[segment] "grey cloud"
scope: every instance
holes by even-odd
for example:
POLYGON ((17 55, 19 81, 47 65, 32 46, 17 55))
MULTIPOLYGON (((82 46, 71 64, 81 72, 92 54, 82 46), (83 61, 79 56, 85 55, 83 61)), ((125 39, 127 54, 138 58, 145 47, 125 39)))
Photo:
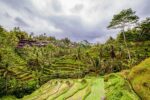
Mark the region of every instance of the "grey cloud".
POLYGON ((33 14, 33 11, 27 7, 24 7, 24 10, 31 14, 33 14))
POLYGON ((36 16, 39 15, 37 10, 36 9, 33 5, 31 1, 32 0, 0 0, 0 4, 2 2, 3 3, 14 10, 16 10, 16 12, 30 14, 31 16, 35 16, 34 15, 36 16))
POLYGON ((145 0, 145 2, 143 2, 143 4, 138 8, 141 9, 140 13, 138 13, 142 16, 146 17, 150 17, 150 0, 145 0))
POLYGON ((84 5, 82 4, 78 4, 74 6, 71 10, 71 12, 80 12, 84 7, 84 5))
MULTIPOLYGON (((113 15, 114 14, 119 10, 123 9, 125 7, 116 6, 118 7, 112 8, 115 4, 114 5, 112 1, 105 2, 107 1, 103 0, 100 3, 99 0, 91 0, 92 6, 91 8, 89 5, 89 9, 92 9, 87 11, 91 15, 96 13, 96 17, 98 13, 100 13, 102 16, 105 15, 104 18, 100 19, 101 17, 97 20, 96 25, 94 20, 92 23, 92 26, 88 25, 81 17, 85 18, 84 17, 84 16, 79 15, 79 12, 84 13, 84 10, 86 13, 86 5, 83 4, 85 3, 80 2, 74 5, 73 5, 71 9, 69 7, 69 11, 73 12, 73 16, 72 14, 68 14, 66 15, 61 13, 65 12, 64 9, 65 8, 61 3, 66 0, 51 0, 51 3, 46 5, 50 10, 51 12, 51 8, 55 13, 59 13, 58 14, 50 15, 51 14, 44 15, 43 10, 39 11, 37 7, 33 4, 32 0, 0 0, 0 5, 4 4, 9 8, 13 9, 14 12, 6 11, 6 13, 1 13, 0 11, 0 19, 1 17, 6 20, 5 21, 1 23, 6 23, 9 25, 10 23, 8 19, 15 17, 15 23, 12 22, 11 25, 14 24, 12 27, 17 26, 21 26, 21 27, 29 32, 40 32, 44 33, 46 32, 48 33, 50 31, 49 26, 54 26, 54 28, 62 30, 62 32, 56 32, 55 34, 51 34, 51 33, 48 35, 55 35, 55 37, 61 38, 68 37, 72 40, 76 41, 87 40, 91 42, 103 41, 109 37, 110 36, 116 36, 116 35, 118 31, 111 30, 107 30, 106 28, 113 15), (39 23, 41 24, 45 23, 47 24, 40 27, 43 29, 37 29, 41 26, 37 25, 39 23), (38 28, 29 27, 34 25, 38 27, 38 28), (19 15, 15 15, 16 12, 20 14, 19 15), (31 24, 26 23, 27 20, 31 24), (34 21, 36 21, 36 25, 35 23, 34 21), (102 3, 104 2, 105 4, 102 3), (40 22, 37 21, 39 20, 40 22)), ((135 9, 140 17, 150 16, 150 8, 149 3, 150 5, 150 0, 143 0, 141 4, 134 6, 134 2, 130 7, 135 9)), ((129 3, 129 0, 125 1, 129 3)), ((140 1, 142 0, 136 0, 138 1, 136 2, 140 1)), ((95 17, 91 17, 91 18, 95 18, 95 17)), ((124 4, 119 4, 122 5, 124 4)))
POLYGON ((62 7, 59 1, 57 0, 52 0, 52 1, 51 5, 54 11, 58 12, 62 11, 62 7))
POLYGON ((79 17, 75 16, 68 16, 70 17, 64 16, 65 17, 59 16, 54 16, 48 19, 51 24, 52 22, 54 26, 62 30, 65 30, 64 33, 59 34, 62 36, 60 37, 70 37, 71 39, 79 41, 84 40, 93 40, 91 39, 101 37, 103 36, 105 32, 102 29, 100 32, 100 27, 94 26, 96 27, 89 28, 91 27, 85 26, 82 22, 82 21, 79 17))
POLYGON ((2 2, 14 9, 19 10, 25 7, 26 6, 27 6, 31 4, 29 0, 0 0, 0 2, 2 2))
POLYGON ((16 17, 15 20, 17 26, 28 27, 30 26, 25 22, 25 21, 18 17, 16 17))
POLYGON ((11 15, 10 16, 7 12, 3 15, 8 18, 12 18, 11 15))

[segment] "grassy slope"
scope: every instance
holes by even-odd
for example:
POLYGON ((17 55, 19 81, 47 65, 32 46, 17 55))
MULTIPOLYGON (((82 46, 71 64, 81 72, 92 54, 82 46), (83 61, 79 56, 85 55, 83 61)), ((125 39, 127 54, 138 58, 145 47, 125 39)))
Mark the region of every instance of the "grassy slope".
POLYGON ((24 97, 23 100, 35 100, 40 98, 43 99, 49 98, 48 97, 56 92, 57 92, 58 88, 62 86, 61 85, 60 83, 56 83, 55 79, 53 82, 50 82, 50 81, 45 84, 37 90, 30 95, 24 97))
POLYGON ((90 77, 83 79, 55 79, 48 82, 41 87, 30 95, 26 96, 20 100, 72 100, 81 99, 90 100, 94 98, 94 100, 98 100, 103 97, 104 97, 104 85, 103 78, 99 77, 90 77), (67 82, 68 80, 70 85, 67 84, 67 82))
POLYGON ((65 93, 57 98, 57 100, 61 100, 69 98, 79 91, 80 90, 81 90, 86 87, 87 84, 81 84, 80 82, 76 81, 72 87, 71 86, 70 90, 65 93))
POLYGON ((135 94, 127 80, 122 77, 118 74, 110 74, 106 76, 105 77, 105 88, 107 100, 139 100, 138 96, 135 94))
POLYGON ((132 68, 130 72, 128 77, 131 82, 134 89, 139 96, 144 100, 150 100, 150 58, 147 59, 143 61, 143 62, 136 66, 132 68))
POLYGON ((84 99, 84 95, 85 97, 88 93, 88 90, 90 87, 88 84, 85 88, 79 91, 75 94, 66 100, 83 100, 84 99))
POLYGON ((105 95, 104 90, 104 85, 103 78, 93 78, 92 81, 93 81, 91 85, 91 92, 89 96, 87 96, 86 100, 100 100, 100 98, 104 98, 105 95))
MULTIPOLYGON (((68 88, 71 88, 71 86, 70 86, 65 83, 63 83, 59 89, 58 87, 58 90, 53 94, 48 97, 47 100, 54 100, 58 97, 70 89, 68 88)), ((40 100, 40 99, 39 98, 39 100, 40 100)))

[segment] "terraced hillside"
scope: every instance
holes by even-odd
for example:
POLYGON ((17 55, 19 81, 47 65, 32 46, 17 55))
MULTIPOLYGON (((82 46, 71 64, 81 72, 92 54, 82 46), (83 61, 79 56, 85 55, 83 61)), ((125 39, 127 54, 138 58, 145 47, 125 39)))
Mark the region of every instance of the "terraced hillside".
POLYGON ((110 74, 106 76, 105 77, 105 83, 106 99, 109 100, 140 100, 140 99, 137 95, 133 90, 130 83, 125 79, 122 77, 117 73, 118 74, 112 73, 114 74, 110 74))
POLYGON ((23 81, 26 81, 34 79, 33 78, 33 77, 32 73, 28 71, 22 66, 18 67, 13 67, 9 69, 9 70, 13 72, 16 77, 16 79, 23 81))
POLYGON ((100 99, 105 97, 104 90, 104 85, 103 78, 99 77, 99 78, 90 77, 92 78, 78 79, 55 79, 48 82, 41 87, 30 95, 25 96, 22 100, 93 100, 100 100, 100 99))
POLYGON ((33 79, 33 76, 31 72, 27 71, 27 68, 26 70, 24 66, 19 66, 17 67, 5 68, 1 67, 0 70, 0 74, 7 72, 8 76, 12 76, 16 78, 16 79, 20 81, 25 81, 23 82, 28 81, 33 79))
POLYGON ((44 68, 43 70, 45 75, 47 75, 52 78, 73 78, 84 77, 85 75, 89 70, 88 66, 84 65, 82 62, 69 59, 67 60, 58 60, 53 63, 50 67, 44 67, 44 68))

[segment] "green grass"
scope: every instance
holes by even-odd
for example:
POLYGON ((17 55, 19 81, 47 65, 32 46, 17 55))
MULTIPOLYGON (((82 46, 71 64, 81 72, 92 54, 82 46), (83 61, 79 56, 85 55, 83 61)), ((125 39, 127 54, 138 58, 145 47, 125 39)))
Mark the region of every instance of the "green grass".
POLYGON ((30 95, 24 97, 23 100, 35 100, 40 97, 47 97, 46 98, 51 94, 52 94, 54 89, 58 88, 61 84, 55 84, 54 82, 56 81, 53 81, 53 83, 51 82, 50 81, 48 82, 41 87, 30 95), (51 93, 50 94, 50 92, 51 92, 51 93), (44 95, 45 96, 43 96, 43 95, 44 95))
POLYGON ((65 83, 64 83, 60 86, 62 87, 59 87, 57 91, 52 95, 51 95, 46 99, 49 100, 54 100, 58 97, 66 92, 68 91, 66 90, 70 90, 68 89, 72 87, 70 87, 65 83))
POLYGON ((50 81, 43 85, 38 89, 30 95, 26 96, 20 100, 79 100, 77 99, 86 100, 98 100, 104 96, 104 85, 103 78, 101 77, 86 77, 88 78, 80 79, 54 79, 50 81))
POLYGON ((75 94, 66 100, 83 100, 86 95, 87 95, 88 91, 87 91, 90 87, 88 84, 87 86, 79 91, 75 94))
POLYGON ((70 88, 70 90, 65 93, 57 98, 57 100, 63 100, 68 98, 72 96, 77 93, 77 92, 81 90, 87 86, 87 84, 82 84, 76 80, 73 81, 75 81, 74 85, 70 88))
POLYGON ((135 94, 130 85, 129 82, 118 74, 110 74, 106 76, 105 77, 105 86, 106 96, 107 100, 139 100, 139 97, 135 94))
POLYGON ((145 60, 138 65, 132 68, 130 72, 128 77, 131 82, 134 89, 139 96, 144 100, 150 100, 150 58, 149 58, 145 60))
POLYGON ((100 78, 93 78, 92 81, 93 81, 91 85, 91 92, 89 96, 87 96, 86 100, 100 100, 100 99, 105 97, 104 88, 104 84, 103 80, 104 82, 103 78, 99 77, 100 78))

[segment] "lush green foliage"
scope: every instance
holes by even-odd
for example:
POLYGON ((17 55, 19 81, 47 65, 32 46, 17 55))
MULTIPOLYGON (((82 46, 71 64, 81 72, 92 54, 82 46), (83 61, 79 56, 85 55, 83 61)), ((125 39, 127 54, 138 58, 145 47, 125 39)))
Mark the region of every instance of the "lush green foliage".
POLYGON ((131 82, 134 89, 139 96, 144 100, 149 100, 150 98, 150 58, 147 59, 143 61, 138 65, 132 68, 130 73, 129 73, 128 77, 131 82))
POLYGON ((136 94, 135 94, 127 80, 120 76, 120 75, 115 74, 111 74, 106 76, 105 77, 105 87, 107 100, 140 100, 136 94))

